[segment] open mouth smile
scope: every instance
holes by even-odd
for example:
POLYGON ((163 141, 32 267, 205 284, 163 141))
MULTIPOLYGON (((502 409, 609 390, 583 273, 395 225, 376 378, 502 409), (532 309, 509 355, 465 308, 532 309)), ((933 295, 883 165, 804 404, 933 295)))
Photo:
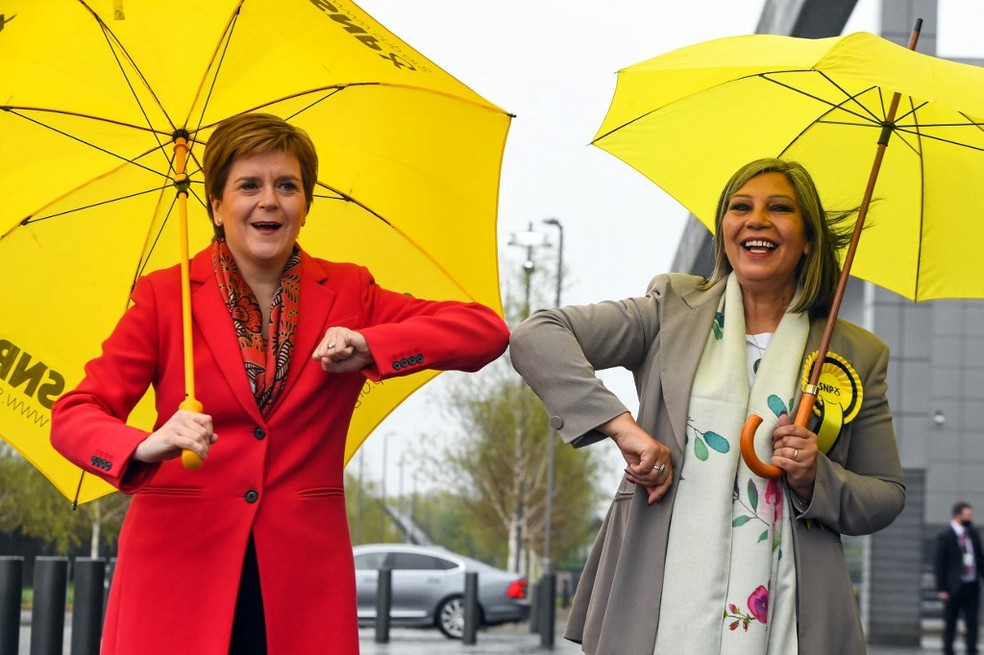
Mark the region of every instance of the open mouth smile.
POLYGON ((757 253, 766 253, 774 250, 779 246, 775 242, 763 239, 750 239, 741 243, 742 247, 750 252, 757 253))

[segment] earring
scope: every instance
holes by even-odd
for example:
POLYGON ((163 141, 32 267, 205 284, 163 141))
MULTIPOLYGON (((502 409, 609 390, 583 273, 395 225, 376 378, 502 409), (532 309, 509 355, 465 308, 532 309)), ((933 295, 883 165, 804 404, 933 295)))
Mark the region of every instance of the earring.
POLYGON ((223 223, 224 222, 220 219, 216 219, 215 221, 215 225, 218 227, 222 227, 223 223))

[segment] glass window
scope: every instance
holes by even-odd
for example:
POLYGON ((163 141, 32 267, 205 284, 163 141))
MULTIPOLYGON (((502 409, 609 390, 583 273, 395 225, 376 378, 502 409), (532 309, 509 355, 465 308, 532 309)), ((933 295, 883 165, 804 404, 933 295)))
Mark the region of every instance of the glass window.
POLYGON ((404 552, 394 552, 388 561, 393 569, 428 570, 448 570, 456 567, 455 563, 445 559, 424 554, 404 552))
POLYGON ((354 557, 356 570, 377 570, 381 569, 386 556, 386 552, 372 552, 368 553, 363 553, 354 557))

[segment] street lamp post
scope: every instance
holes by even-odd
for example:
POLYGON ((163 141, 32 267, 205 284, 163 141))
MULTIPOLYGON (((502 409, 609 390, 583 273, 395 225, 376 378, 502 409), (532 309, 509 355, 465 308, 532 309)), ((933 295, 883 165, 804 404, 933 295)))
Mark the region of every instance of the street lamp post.
POLYGON ((533 259, 533 252, 535 248, 548 245, 543 234, 534 230, 531 221, 526 230, 514 233, 510 240, 509 245, 525 248, 526 258, 523 263, 525 286, 524 304, 522 309, 521 318, 526 319, 530 313, 531 279, 535 269, 535 263, 533 259))
MULTIPOLYGON (((555 597, 555 577, 553 570, 551 549, 554 473, 554 444, 555 436, 552 430, 547 437, 547 475, 544 512, 544 535, 542 559, 543 571, 537 588, 538 592, 534 604, 534 629, 540 632, 542 647, 552 648, 554 643, 555 597)), ((527 250, 527 258, 523 265, 526 275, 525 302, 523 310, 523 317, 528 316, 530 311, 530 280, 534 265, 532 258, 532 249, 537 246, 549 246, 542 234, 534 231, 531 222, 527 231, 513 235, 510 245, 524 246, 527 250)), ((557 228, 559 233, 557 264, 556 295, 556 305, 560 306, 561 298, 563 267, 563 227, 558 218, 543 219, 543 223, 557 228)))
MULTIPOLYGON (((525 248, 526 257, 523 263, 523 268, 525 280, 525 290, 524 303, 521 313, 521 319, 526 319, 530 315, 531 280, 535 267, 533 256, 533 249, 545 245, 545 237, 542 233, 534 231, 532 222, 529 222, 527 230, 513 233, 509 245, 525 248)), ((510 549, 515 558, 515 562, 509 562, 517 573, 523 569, 521 562, 522 542, 522 529, 518 526, 510 537, 510 549)), ((524 512, 522 501, 525 495, 525 485, 520 479, 514 519, 517 526, 521 524, 524 512)), ((522 456, 518 447, 516 453, 517 460, 522 456)), ((517 461, 515 466, 519 467, 521 462, 517 461)), ((518 433, 515 438, 519 440, 518 433)))
MULTIPOLYGON (((554 482, 554 446, 555 437, 552 430, 548 437, 547 450, 547 485, 545 505, 545 521, 543 567, 546 573, 552 573, 551 541, 552 531, 552 509, 553 503, 552 499, 554 482)), ((558 245, 556 283, 556 293, 555 304, 559 307, 561 303, 564 233, 562 223, 556 218, 548 218, 543 220, 544 224, 552 225, 558 229, 558 245)))

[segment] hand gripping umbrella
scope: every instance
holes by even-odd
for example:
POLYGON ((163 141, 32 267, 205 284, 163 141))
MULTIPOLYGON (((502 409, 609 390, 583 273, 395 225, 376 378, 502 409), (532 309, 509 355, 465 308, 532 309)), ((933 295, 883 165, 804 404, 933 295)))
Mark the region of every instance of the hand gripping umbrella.
MULTIPOLYGON (((82 369, 125 310, 136 277, 181 262, 186 281, 189 246, 200 249, 212 238, 201 174, 201 154, 215 125, 227 117, 252 110, 274 113, 309 132, 319 152, 320 171, 311 213, 299 240, 316 257, 367 264, 381 285, 419 297, 478 301, 501 311, 496 251, 496 219, 499 173, 510 117, 394 35, 349 0, 219 0, 5 0, 0 29, 0 194, 5 200, 0 215, 0 435, 45 474, 70 499, 86 502, 112 490, 100 480, 85 475, 50 449, 48 427, 52 402, 81 378, 82 369)), ((364 386, 348 435, 345 458, 350 459, 370 431, 407 396, 437 373, 424 373, 364 386)), ((197 409, 191 341, 193 319, 185 302, 187 408, 197 409)), ((147 429, 153 423, 153 399, 144 399, 129 417, 128 422, 147 429)))
MULTIPOLYGON (((984 198, 984 69, 914 52, 919 24, 907 49, 865 32, 817 40, 762 34, 728 38, 688 46, 619 71, 614 99, 593 143, 629 163, 683 204, 712 231, 715 219, 715 200, 732 173, 753 158, 776 157, 799 161, 810 171, 828 206, 860 207, 850 246, 843 255, 842 274, 816 362, 823 362, 848 276, 855 275, 915 301, 945 298, 984 298, 984 279, 963 244, 984 241, 984 224, 971 214, 984 198)), ((756 416, 746 425, 742 451, 755 474, 773 478, 782 472, 755 457, 750 438, 756 416)), ((804 427, 813 409, 821 366, 815 365, 796 415, 796 423, 804 427)))

